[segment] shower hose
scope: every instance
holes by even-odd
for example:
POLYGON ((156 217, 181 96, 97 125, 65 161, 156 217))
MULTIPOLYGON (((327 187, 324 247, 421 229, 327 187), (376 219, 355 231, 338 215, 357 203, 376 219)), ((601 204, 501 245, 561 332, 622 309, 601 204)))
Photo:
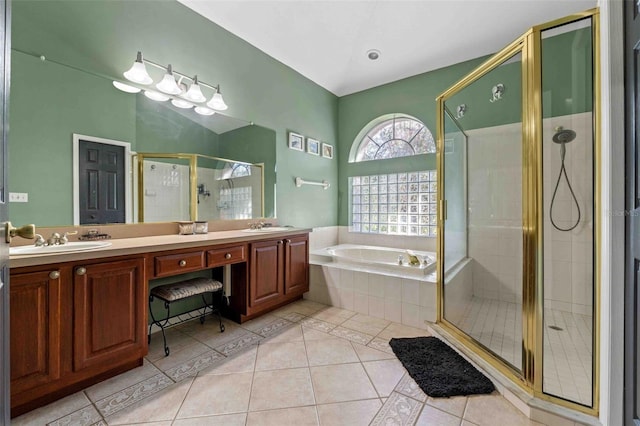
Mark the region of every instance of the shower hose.
POLYGON ((562 231, 570 231, 576 228, 580 221, 581 217, 581 213, 578 201, 575 194, 567 174, 565 166, 565 156, 566 152, 565 143, 561 143, 561 166, 560 170, 553 194, 551 202, 549 214, 551 223, 557 230, 562 231), (562 228, 558 226, 555 222, 553 218, 553 208, 559 185, 563 175, 564 175, 566 181, 572 197, 577 209, 578 216, 576 221, 571 227, 567 228, 562 228))

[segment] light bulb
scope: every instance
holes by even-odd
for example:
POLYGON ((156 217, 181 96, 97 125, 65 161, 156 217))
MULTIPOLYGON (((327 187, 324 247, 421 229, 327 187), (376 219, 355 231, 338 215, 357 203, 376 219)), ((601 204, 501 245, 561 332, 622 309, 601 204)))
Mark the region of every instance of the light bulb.
POLYGON ((162 80, 156 86, 157 89, 167 94, 174 95, 179 95, 182 91, 176 82, 172 70, 172 66, 169 64, 167 68, 167 71, 162 80))
POLYGON ((170 97, 161 93, 154 91, 149 90, 145 90, 144 95, 148 98, 152 100, 162 102, 166 101, 170 99, 170 97))
POLYGON ((187 109, 193 107, 194 105, 189 102, 179 99, 173 99, 171 102, 173 105, 179 108, 187 109))
POLYGON ((228 107, 224 101, 219 89, 218 87, 216 92, 211 99, 207 104, 207 106, 219 111, 223 111, 227 109, 228 107))
POLYGON ((206 97, 202 93, 199 85, 197 76, 195 76, 193 82, 184 96, 187 99, 191 101, 200 103, 205 101, 206 97))
POLYGON ((118 89, 125 92, 130 93, 139 93, 142 89, 122 83, 117 81, 113 81, 113 85, 118 89))
POLYGON ((124 77, 131 81, 139 84, 148 85, 154 82, 147 72, 145 66, 143 62, 142 53, 138 51, 137 58, 132 67, 127 71, 123 73, 124 77))
POLYGON ((195 108, 195 112, 201 115, 208 116, 214 115, 215 113, 216 112, 208 108, 200 106, 198 106, 195 108))

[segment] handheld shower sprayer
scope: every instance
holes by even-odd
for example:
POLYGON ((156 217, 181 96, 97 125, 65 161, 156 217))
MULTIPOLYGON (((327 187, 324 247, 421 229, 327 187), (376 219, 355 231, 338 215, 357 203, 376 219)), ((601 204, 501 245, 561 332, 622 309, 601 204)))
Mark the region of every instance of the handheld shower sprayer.
POLYGON ((565 165, 566 149, 566 144, 572 142, 576 136, 576 132, 569 129, 564 129, 561 125, 555 129, 556 131, 552 139, 555 143, 560 144, 561 167, 552 197, 549 214, 552 225, 559 231, 571 231, 577 227, 581 218, 581 213, 579 204, 567 174, 565 165), (567 228, 560 228, 555 222, 553 216, 553 209, 559 185, 563 175, 564 175, 567 185, 577 209, 577 218, 574 224, 567 228))

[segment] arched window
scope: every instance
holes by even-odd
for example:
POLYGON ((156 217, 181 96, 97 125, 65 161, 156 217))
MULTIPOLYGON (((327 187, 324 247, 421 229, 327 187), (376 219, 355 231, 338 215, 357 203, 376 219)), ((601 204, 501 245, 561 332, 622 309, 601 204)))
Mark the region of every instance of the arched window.
POLYGON ((369 123, 360 133, 355 140, 351 150, 349 162, 357 162, 395 158, 436 152, 435 142, 429 129, 419 120, 408 115, 400 114, 393 114, 380 117, 369 123))
MULTIPOLYGON (((349 177, 349 203, 350 231, 362 233, 435 237, 437 232, 437 176, 435 170, 410 170, 404 171, 390 170, 386 173, 371 175, 349 177)), ((431 153, 435 153, 436 149, 433 137, 428 128, 416 118, 400 114, 390 114, 374 120, 363 129, 353 143, 349 158, 350 162, 378 160, 431 153)))

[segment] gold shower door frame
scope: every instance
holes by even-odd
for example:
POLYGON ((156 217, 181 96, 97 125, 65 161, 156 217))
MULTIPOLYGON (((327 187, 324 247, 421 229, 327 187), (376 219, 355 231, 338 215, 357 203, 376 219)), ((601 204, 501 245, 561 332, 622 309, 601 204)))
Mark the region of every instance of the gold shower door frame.
POLYGON ((595 416, 599 413, 600 355, 600 315, 601 213, 599 209, 601 205, 600 94, 599 12, 597 8, 572 15, 531 28, 525 33, 437 97, 437 172, 438 176, 437 251, 437 324, 524 390, 539 399, 595 416), (444 318, 444 223, 446 212, 446 203, 444 197, 444 136, 445 101, 519 52, 522 56, 522 165, 523 272, 522 351, 522 373, 490 352, 475 340, 444 318), (593 121, 594 143, 594 220, 595 232, 594 247, 595 253, 593 283, 594 287, 593 324, 592 406, 590 407, 543 392, 543 219, 542 162, 542 121, 541 36, 542 31, 590 17, 592 18, 593 50, 593 121))
POLYGON ((137 170, 137 200, 132 200, 138 205, 138 222, 144 223, 144 159, 180 159, 189 161, 189 192, 190 196, 189 209, 190 220, 194 221, 198 220, 197 197, 197 176, 198 158, 222 161, 230 163, 242 164, 260 168, 261 178, 261 217, 264 218, 265 207, 264 172, 264 163, 250 163, 201 154, 175 153, 158 153, 142 152, 132 155, 132 160, 134 165, 133 170, 137 170))

